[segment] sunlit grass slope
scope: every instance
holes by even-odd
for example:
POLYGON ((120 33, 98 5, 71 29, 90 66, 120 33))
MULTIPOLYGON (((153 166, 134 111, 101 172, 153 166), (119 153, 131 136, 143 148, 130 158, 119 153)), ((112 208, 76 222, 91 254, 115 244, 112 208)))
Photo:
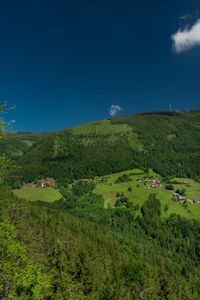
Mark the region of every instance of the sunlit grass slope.
MULTIPOLYGON (((98 194, 102 194, 105 200, 104 205, 105 209, 110 207, 113 208, 115 207, 115 203, 117 199, 116 194, 123 192, 129 199, 134 205, 139 205, 140 208, 148 198, 151 193, 156 193, 158 199, 160 199, 162 208, 162 215, 166 217, 173 213, 177 213, 184 217, 191 218, 196 218, 200 220, 200 205, 193 205, 187 202, 186 208, 184 205, 177 202, 173 201, 172 196, 173 191, 169 191, 165 189, 165 184, 162 188, 152 189, 154 188, 146 189, 143 188, 144 184, 143 182, 138 182, 137 179, 142 179, 145 175, 144 171, 137 169, 126 171, 103 176, 106 180, 106 182, 99 183, 97 184, 94 192, 98 194), (131 178, 131 182, 115 183, 116 179, 123 174, 127 174, 131 178), (129 187, 131 187, 132 191, 128 191, 129 187)), ((23 189, 13 191, 18 197, 32 201, 41 200, 41 201, 52 202, 61 198, 62 197, 58 190, 50 188, 41 189, 33 188, 21 188, 23 189)), ((174 184, 174 192, 178 189, 186 189, 186 199, 192 199, 190 200, 200 199, 200 184, 190 179, 176 178, 175 180, 180 184, 174 184)), ((163 180, 160 176, 151 170, 149 172, 149 176, 153 178, 163 180)))
POLYGON ((30 201, 35 201, 39 200, 47 202, 52 202, 61 198, 61 195, 58 190, 50 188, 41 189, 37 188, 31 188, 27 187, 29 188, 21 188, 23 189, 14 190, 14 192, 18 197, 23 198, 30 201))
MULTIPOLYGON (((178 202, 173 201, 172 196, 173 191, 167 191, 164 187, 155 189, 152 188, 148 189, 143 188, 144 183, 140 183, 135 179, 140 179, 144 177, 144 171, 137 169, 133 169, 135 170, 126 171, 113 174, 104 177, 108 181, 105 183, 100 183, 96 185, 95 192, 103 195, 105 200, 104 209, 109 207, 113 208, 117 199, 116 194, 122 192, 132 201, 134 205, 138 205, 141 207, 148 198, 151 193, 156 193, 157 197, 161 200, 162 212, 163 216, 166 217, 173 213, 177 213, 184 217, 191 218, 198 218, 200 221, 200 205, 193 205, 188 202, 186 207, 178 202), (115 184, 116 179, 123 174, 128 174, 132 181, 115 184), (128 191, 128 187, 132 187, 132 191, 128 191), (168 209, 164 210, 167 205, 168 209)), ((174 185, 174 190, 179 189, 186 188, 186 198, 193 200, 196 199, 200 199, 200 184, 188 179, 176 179, 177 181, 182 182, 188 182, 184 184, 178 184, 174 185)), ((150 170, 149 174, 152 178, 156 178, 161 179, 159 175, 150 170)))
POLYGON ((77 126, 72 129, 74 134, 80 135, 84 135, 88 136, 95 135, 105 136, 108 134, 113 134, 117 133, 118 134, 122 134, 127 133, 132 130, 127 124, 113 125, 111 124, 110 120, 101 120, 103 121, 99 121, 88 123, 87 123, 77 126))
POLYGON ((84 143, 85 145, 89 145, 94 142, 98 139, 100 139, 104 138, 108 143, 117 139, 121 136, 126 136, 129 144, 133 149, 138 149, 136 150, 141 151, 143 148, 142 142, 138 139, 138 134, 133 132, 133 130, 129 125, 125 124, 112 124, 110 120, 101 120, 103 121, 99 121, 88 123, 87 123, 77 126, 72 129, 73 134, 79 136, 84 143))

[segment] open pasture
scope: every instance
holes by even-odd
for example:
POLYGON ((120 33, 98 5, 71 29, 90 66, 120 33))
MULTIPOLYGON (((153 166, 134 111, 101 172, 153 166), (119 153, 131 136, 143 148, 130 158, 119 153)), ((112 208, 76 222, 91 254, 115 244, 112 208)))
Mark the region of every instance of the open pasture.
POLYGON ((61 198, 61 195, 58 190, 50 188, 45 188, 43 189, 39 188, 35 188, 27 187, 29 188, 24 188, 16 190, 14 190, 14 194, 21 198, 31 201, 35 201, 39 200, 47 202, 52 202, 61 198))
MULTIPOLYGON (((116 196, 117 193, 122 193, 129 198, 132 203, 136 205, 142 206, 145 200, 147 200, 151 193, 155 193, 161 202, 162 211, 162 215, 166 217, 173 213, 179 214, 183 217, 192 218, 196 218, 200 220, 200 205, 193 205, 187 202, 186 206, 177 202, 172 199, 172 195, 173 191, 169 191, 165 189, 165 185, 161 188, 154 188, 144 189, 144 182, 138 182, 137 179, 141 179, 145 177, 145 172, 139 169, 134 169, 109 175, 104 177, 107 180, 106 183, 100 183, 96 185, 95 192, 103 195, 105 200, 104 208, 109 208, 107 207, 115 208, 115 203, 118 198, 116 196), (128 174, 132 181, 128 182, 124 182, 115 184, 116 179, 124 174, 128 174), (128 191, 129 187, 131 187, 132 191, 128 191)), ((174 184, 174 190, 179 189, 186 188, 186 198, 193 200, 200 199, 200 184, 193 181, 194 180, 180 178, 176 178, 177 181, 182 183, 180 184, 174 184)), ((149 176, 155 179, 161 179, 161 177, 157 174, 151 170, 149 170, 149 176)))
MULTIPOLYGON (((132 169, 134 170, 125 171, 104 176, 105 182, 97 183, 94 192, 98 194, 102 194, 105 200, 104 204, 104 208, 114 208, 117 200, 116 193, 122 193, 128 197, 131 202, 135 205, 139 205, 140 209, 151 193, 155 193, 161 202, 162 211, 162 215, 166 217, 173 213, 179 214, 184 217, 200 219, 200 204, 193 205, 188 202, 184 205, 177 202, 172 199, 172 193, 178 189, 186 189, 186 194, 185 198, 193 200, 200 199, 200 184, 190 179, 180 178, 175 178, 175 181, 179 184, 173 184, 174 188, 174 191, 165 190, 165 185, 160 188, 144 188, 144 182, 137 181, 144 179, 146 175, 144 171, 139 169, 132 169), (117 178, 124 174, 127 174, 131 180, 130 182, 115 183, 117 178), (131 191, 127 190, 131 187, 131 191)), ((39 200, 48 202, 52 202, 61 198, 61 195, 57 189, 47 188, 42 189, 40 188, 32 188, 23 188, 18 190, 14 190, 14 192, 18 197, 33 201, 39 200)), ((152 178, 162 180, 160 176, 151 170, 149 170, 149 176, 152 178)), ((137 213, 139 213, 138 209, 137 213)))

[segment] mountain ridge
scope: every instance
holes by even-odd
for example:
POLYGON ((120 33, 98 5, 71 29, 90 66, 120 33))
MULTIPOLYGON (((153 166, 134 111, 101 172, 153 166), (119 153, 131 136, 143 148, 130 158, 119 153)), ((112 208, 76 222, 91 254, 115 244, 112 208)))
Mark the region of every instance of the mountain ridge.
POLYGON ((155 171, 163 176, 173 176, 195 178, 200 176, 200 110, 193 111, 160 111, 146 112, 123 116, 118 116, 103 120, 79 125, 75 127, 54 132, 39 134, 15 134, 0 142, 0 154, 4 153, 14 160, 21 168, 16 174, 21 182, 29 182, 45 176, 51 176, 58 180, 66 177, 69 181, 90 176, 103 175, 115 172, 131 169, 137 167, 144 169, 151 168, 155 171))

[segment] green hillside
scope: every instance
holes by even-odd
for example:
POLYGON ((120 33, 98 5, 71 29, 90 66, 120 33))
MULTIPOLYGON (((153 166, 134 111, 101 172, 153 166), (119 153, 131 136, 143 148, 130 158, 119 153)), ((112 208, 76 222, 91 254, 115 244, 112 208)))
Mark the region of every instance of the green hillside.
MULTIPOLYGON (((173 185, 174 191, 165 190, 166 183, 165 182, 161 188, 154 188, 144 189, 144 182, 137 182, 141 179, 146 178, 146 173, 140 169, 132 169, 134 170, 124 171, 107 175, 102 177, 105 181, 98 183, 96 183, 94 191, 96 193, 103 196, 104 201, 103 206, 105 209, 112 208, 116 209, 115 205, 118 198, 117 194, 123 193, 135 207, 138 206, 136 214, 139 214, 139 210, 149 196, 154 192, 161 203, 162 216, 167 217, 174 213, 179 214, 180 216, 192 219, 192 218, 200 220, 200 205, 193 205, 188 200, 186 205, 173 200, 171 195, 178 189, 185 189, 185 198, 191 200, 200 200, 200 184, 191 179, 175 178, 172 180, 178 183, 173 185), (123 174, 127 174, 131 180, 127 182, 115 183, 117 178, 121 177, 123 174)), ((38 200, 51 203, 62 198, 62 196, 58 189, 46 188, 43 189, 39 188, 34 188, 28 187, 14 190, 15 195, 30 201, 36 201, 38 200)), ((162 177, 151 170, 148 171, 148 177, 158 179, 162 182, 162 177)))
MULTIPOLYGON (((37 299, 123 299, 141 299, 140 295, 145 293, 144 299, 198 299, 200 295, 199 290, 199 239, 200 225, 193 220, 189 221, 174 214, 165 219, 159 217, 161 213, 158 199, 151 196, 142 204, 140 217, 135 216, 134 209, 97 209, 91 208, 81 209, 63 209, 67 199, 61 204, 53 206, 49 203, 36 203, 15 198, 11 193, 0 189, 0 208, 1 212, 0 221, 0 247, 1 259, 0 270, 3 275, 0 280, 0 294, 2 298, 37 299)), ((76 199, 83 201, 84 192, 76 199)))
MULTIPOLYGON (((99 194, 102 194, 105 200, 104 204, 104 208, 109 208, 107 207, 116 208, 115 204, 118 198, 116 195, 122 193, 128 198, 133 205, 141 207, 149 196, 150 194, 155 193, 156 197, 160 199, 162 212, 163 217, 167 217, 174 213, 178 214, 183 217, 190 218, 194 218, 200 220, 200 205, 193 205, 188 200, 186 205, 177 202, 172 199, 172 194, 178 189, 185 189, 185 198, 192 200, 200 200, 200 184, 190 179, 177 178, 173 179, 179 184, 173 184, 174 191, 170 191, 165 189, 166 184, 164 182, 162 188, 154 188, 144 189, 144 182, 139 182, 136 180, 144 178, 145 174, 142 170, 138 169, 132 169, 134 170, 125 171, 105 176, 107 181, 96 185, 95 192, 99 194), (129 175, 131 181, 119 183, 115 183, 117 178, 124 174, 129 175)), ((159 178, 162 182, 162 178, 157 174, 151 170, 148 175, 151 178, 159 178)))
POLYGON ((35 201, 39 200, 48 202, 52 202, 60 199, 61 197, 61 195, 58 190, 50 188, 40 189, 42 188, 32 188, 28 187, 28 188, 17 189, 13 191, 18 197, 31 201, 35 201))
POLYGON ((200 114, 197 110, 193 112, 155 112, 114 118, 82 125, 58 132, 38 135, 30 134, 15 134, 0 142, 1 154, 5 154, 15 161, 18 167, 6 172, 12 162, 1 156, 0 219, 0 291, 1 299, 87 299, 91 300, 174 299, 199 299, 200 257, 200 204, 193 205, 186 199, 195 200, 200 198, 199 168, 200 114), (52 177, 56 178, 56 188, 41 187, 38 180, 52 177), (172 199, 172 192, 179 190, 185 195, 186 201, 179 203, 172 199), (27 186, 23 184, 27 182, 33 182, 27 186), (7 189, 15 188, 13 193, 7 189), (22 183, 24 188, 19 188, 22 183))
POLYGON ((14 133, 9 135, 6 139, 0 139, 0 152, 1 154, 5 154, 11 158, 17 160, 21 158, 29 149, 34 147, 45 135, 46 134, 42 134, 22 133, 14 133))
POLYGON ((189 112, 181 111, 179 112, 161 112, 141 113, 128 116, 116 117, 106 120, 80 125, 72 129, 68 129, 52 133, 40 135, 16 135, 11 136, 4 141, 0 141, 0 153, 5 153, 15 159, 20 166, 15 175, 19 182, 30 182, 39 178, 51 176, 58 180, 66 178, 71 182, 75 179, 103 175, 131 169, 139 167, 143 169, 150 168, 162 176, 172 176, 197 179, 200 175, 200 111, 191 111, 189 112))

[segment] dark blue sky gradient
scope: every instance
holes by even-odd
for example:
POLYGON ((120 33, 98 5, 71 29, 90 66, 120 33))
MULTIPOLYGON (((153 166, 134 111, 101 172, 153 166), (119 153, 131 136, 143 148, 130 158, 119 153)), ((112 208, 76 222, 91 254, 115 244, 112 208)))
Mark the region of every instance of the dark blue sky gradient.
POLYGON ((125 1, 83 0, 32 1, 0 0, 0 100, 7 100, 9 106, 16 105, 16 109, 8 114, 7 119, 15 119, 14 129, 20 131, 31 131, 35 132, 52 131, 74 126, 79 124, 109 117, 109 108, 112 104, 119 105, 123 108, 122 114, 129 114, 141 111, 158 110, 166 110, 171 102, 173 109, 200 109, 200 47, 178 54, 172 53, 172 42, 170 36, 185 24, 179 18, 186 14, 190 14, 194 17, 185 21, 194 22, 199 17, 200 1, 162 1, 158 0, 150 1, 125 1))

